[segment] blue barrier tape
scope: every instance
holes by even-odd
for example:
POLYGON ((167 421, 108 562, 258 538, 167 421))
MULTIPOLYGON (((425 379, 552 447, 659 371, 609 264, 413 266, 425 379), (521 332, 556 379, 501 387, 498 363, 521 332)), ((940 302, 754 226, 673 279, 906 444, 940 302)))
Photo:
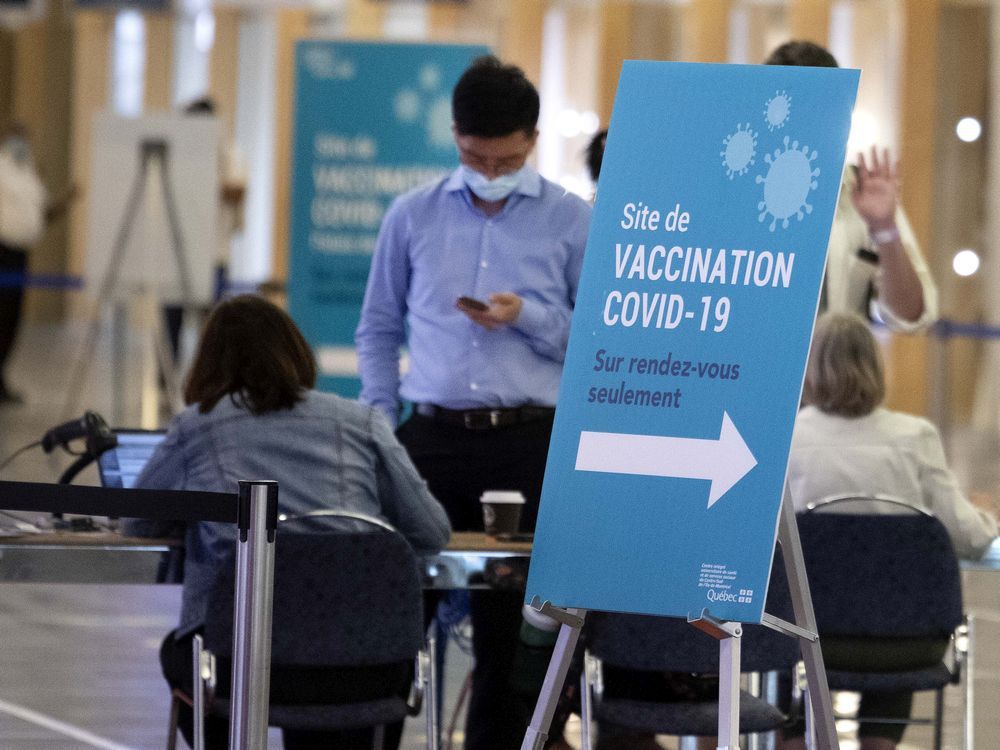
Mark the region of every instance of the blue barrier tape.
POLYGON ((962 323, 945 319, 940 319, 930 329, 931 334, 940 338, 945 339, 960 337, 976 339, 1000 339, 1000 327, 971 323, 962 323))
MULTIPOLYGON (((2 272, 0 276, 0 288, 23 287, 58 289, 82 289, 85 285, 85 281, 82 277, 57 274, 28 274, 13 272, 2 272)), ((260 282, 234 281, 225 284, 222 288, 223 293, 229 296, 239 294, 259 292, 260 282)))
POLYGON ((222 286, 221 291, 224 296, 233 296, 243 294, 251 294, 260 292, 261 282, 235 281, 231 281, 222 286))
POLYGON ((78 289, 84 287, 84 281, 82 277, 57 274, 28 274, 13 272, 0 273, 0 288, 23 287, 58 289, 78 289))

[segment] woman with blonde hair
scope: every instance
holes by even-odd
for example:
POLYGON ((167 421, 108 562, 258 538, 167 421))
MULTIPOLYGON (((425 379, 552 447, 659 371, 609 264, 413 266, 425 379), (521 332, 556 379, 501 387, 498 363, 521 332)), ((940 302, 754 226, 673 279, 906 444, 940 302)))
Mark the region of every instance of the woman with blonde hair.
MULTIPOLYGON (((827 313, 818 320, 805 376, 803 406, 796 420, 789 465, 789 485, 795 508, 801 512, 810 503, 836 495, 889 496, 934 514, 945 525, 960 558, 978 559, 997 535, 997 521, 988 513, 974 506, 959 490, 957 480, 946 464, 942 442, 935 425, 923 418, 890 410, 882 405, 885 395, 884 369, 879 348, 866 322, 855 314, 827 313)), ((874 503, 870 512, 880 512, 874 503)))
MULTIPOLYGON (((928 420, 884 408, 885 376, 878 345, 866 322, 855 314, 826 313, 817 322, 805 377, 802 408, 797 416, 789 461, 788 486, 795 509, 803 512, 810 504, 833 496, 888 497, 936 515, 947 530, 959 557, 979 558, 997 535, 997 520, 975 506, 960 492, 955 475, 948 469, 939 432, 928 420)), ((829 667, 848 670, 891 669, 893 663, 911 668, 939 663, 948 642, 920 639, 866 641, 846 638, 824 638, 823 653, 829 667)), ((894 750, 902 736, 904 725, 865 722, 867 716, 908 718, 911 710, 912 692, 863 693, 859 711, 861 750, 894 750)), ((851 503, 851 512, 869 513, 893 512, 893 505, 874 501, 851 503)), ((788 750, 803 746, 800 738, 788 731, 782 747, 788 750)))

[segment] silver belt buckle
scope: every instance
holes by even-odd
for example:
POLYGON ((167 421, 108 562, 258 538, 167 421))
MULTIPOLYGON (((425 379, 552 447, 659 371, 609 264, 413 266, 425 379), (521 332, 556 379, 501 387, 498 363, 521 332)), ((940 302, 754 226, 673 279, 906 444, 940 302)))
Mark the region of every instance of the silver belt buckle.
POLYGON ((502 410, 482 410, 478 411, 468 411, 464 413, 464 424, 467 429, 479 430, 483 429, 494 428, 501 426, 502 410))

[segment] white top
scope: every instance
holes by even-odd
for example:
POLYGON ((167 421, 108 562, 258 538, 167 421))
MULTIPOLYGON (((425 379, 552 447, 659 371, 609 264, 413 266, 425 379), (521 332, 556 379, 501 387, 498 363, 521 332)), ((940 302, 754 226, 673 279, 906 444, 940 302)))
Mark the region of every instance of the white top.
POLYGON ((920 281, 923 292, 924 311, 919 319, 911 322, 897 316, 879 296, 881 273, 880 268, 857 257, 858 248, 876 249, 864 221, 854 207, 850 195, 856 180, 854 169, 846 168, 829 240, 826 279, 827 309, 832 311, 864 313, 870 284, 874 284, 879 315, 893 331, 912 332, 926 328, 938 318, 938 303, 937 290, 928 267, 920 252, 915 236, 902 209, 897 207, 895 219, 900 233, 900 240, 920 281))
MULTIPOLYGON (((926 419, 880 408, 863 417, 846 418, 824 413, 814 406, 802 408, 797 416, 789 461, 788 484, 794 508, 800 513, 811 503, 832 496, 849 494, 889 496, 933 513, 947 529, 960 558, 978 559, 999 533, 996 520, 970 503, 960 491, 954 474, 947 468, 942 443, 937 429, 926 419)), ((878 503, 872 503, 870 513, 892 512, 878 503)), ((858 512, 857 505, 852 503, 851 512, 858 512)))

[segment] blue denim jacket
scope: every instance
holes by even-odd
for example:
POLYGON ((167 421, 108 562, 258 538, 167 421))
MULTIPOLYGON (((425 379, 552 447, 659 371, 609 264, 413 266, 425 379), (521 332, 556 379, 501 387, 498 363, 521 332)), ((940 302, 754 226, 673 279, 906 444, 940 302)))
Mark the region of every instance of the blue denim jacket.
MULTIPOLYGON (((445 511, 430 493, 384 417, 376 409, 326 393, 311 391, 292 409, 256 416, 226 397, 205 415, 193 405, 172 420, 165 438, 136 482, 138 488, 183 489, 236 493, 239 479, 270 479, 279 482, 279 511, 289 515, 327 508, 358 512, 385 520, 397 528, 418 552, 435 552, 447 543, 451 529, 445 511)), ((184 529, 186 554, 179 636, 198 628, 204 620, 206 598, 216 570, 234 560, 235 534, 231 525, 199 522, 184 529)), ((176 523, 125 518, 122 529, 129 535, 152 537, 175 536, 182 527, 176 523)))

